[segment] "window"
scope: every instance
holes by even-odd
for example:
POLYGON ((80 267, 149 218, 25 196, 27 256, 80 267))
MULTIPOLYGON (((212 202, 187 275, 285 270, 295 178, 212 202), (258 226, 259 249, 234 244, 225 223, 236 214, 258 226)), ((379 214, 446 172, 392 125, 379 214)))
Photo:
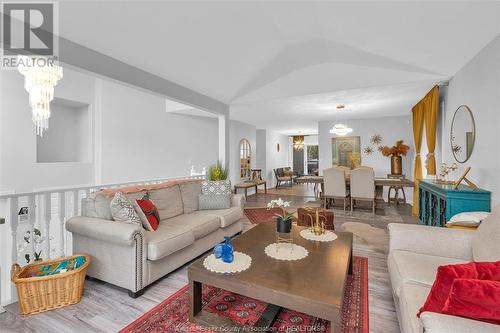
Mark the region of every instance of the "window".
POLYGON ((240 178, 243 179, 249 179, 250 177, 251 171, 250 173, 251 167, 251 149, 249 141, 246 139, 242 139, 240 142, 240 178))

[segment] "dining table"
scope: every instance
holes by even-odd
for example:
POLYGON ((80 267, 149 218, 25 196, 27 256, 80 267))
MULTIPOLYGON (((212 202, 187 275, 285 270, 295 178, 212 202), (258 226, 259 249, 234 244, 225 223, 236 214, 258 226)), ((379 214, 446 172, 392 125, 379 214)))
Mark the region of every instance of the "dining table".
MULTIPOLYGON (((383 187, 399 187, 403 188, 408 187, 413 188, 415 183, 411 180, 404 178, 375 177, 375 183, 376 201, 384 201, 383 196, 383 187)), ((295 178, 295 182, 299 184, 313 184, 321 186, 321 193, 324 193, 324 180, 323 176, 305 175, 295 178)), ((346 185, 349 186, 350 184, 350 178, 346 176, 346 185)))

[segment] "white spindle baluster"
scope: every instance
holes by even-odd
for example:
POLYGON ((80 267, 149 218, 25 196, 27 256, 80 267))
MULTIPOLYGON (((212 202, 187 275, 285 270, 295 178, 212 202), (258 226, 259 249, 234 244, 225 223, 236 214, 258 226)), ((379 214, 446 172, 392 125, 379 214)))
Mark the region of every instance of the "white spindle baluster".
MULTIPOLYGON (((18 218, 18 197, 13 197, 9 199, 10 211, 10 218, 11 238, 12 242, 11 255, 12 264, 18 263, 17 240, 18 218)), ((17 296, 17 292, 14 284, 11 284, 11 291, 12 299, 15 299, 17 296)))
POLYGON ((73 192, 73 216, 78 216, 79 198, 79 192, 80 191, 76 190, 74 191, 73 192))
POLYGON ((59 192, 59 213, 60 229, 59 250, 58 255, 62 258, 65 254, 65 227, 64 229, 66 214, 66 198, 65 192, 59 192))
POLYGON ((44 226, 44 235, 45 239, 44 248, 45 256, 44 254, 44 259, 49 260, 50 258, 51 251, 50 242, 50 231, 51 215, 52 211, 51 202, 51 194, 49 193, 43 195, 44 211, 44 220, 43 218, 44 226))
POLYGON ((35 261, 35 254, 36 250, 35 243, 35 234, 34 230, 36 219, 36 212, 35 195, 32 195, 28 196, 28 222, 30 234, 30 242, 28 248, 31 262, 35 261))

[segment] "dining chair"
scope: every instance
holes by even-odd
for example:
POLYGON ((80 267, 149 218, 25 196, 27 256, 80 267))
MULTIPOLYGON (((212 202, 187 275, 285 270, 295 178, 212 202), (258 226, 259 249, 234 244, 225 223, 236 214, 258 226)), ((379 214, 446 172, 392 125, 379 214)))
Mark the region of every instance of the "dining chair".
POLYGON ((346 177, 345 170, 339 167, 332 167, 334 168, 327 169, 323 171, 324 183, 324 191, 323 195, 324 199, 324 204, 325 210, 327 207, 327 200, 330 199, 334 200, 337 199, 343 199, 344 216, 346 212, 346 205, 348 202, 349 192, 346 186, 346 177))
POLYGON ((361 167, 363 168, 358 168, 351 171, 350 182, 351 209, 353 213, 354 204, 356 200, 363 201, 372 201, 372 214, 375 215, 375 180, 374 169, 367 167, 361 167))
POLYGON ((351 168, 346 166, 338 166, 334 167, 342 170, 344 170, 345 174, 345 177, 348 178, 350 177, 351 168))

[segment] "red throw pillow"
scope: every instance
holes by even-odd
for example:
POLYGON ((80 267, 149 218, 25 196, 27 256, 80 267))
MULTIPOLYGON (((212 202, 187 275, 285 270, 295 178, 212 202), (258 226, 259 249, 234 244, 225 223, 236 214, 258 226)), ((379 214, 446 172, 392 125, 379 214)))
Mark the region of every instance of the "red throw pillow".
POLYGON ((145 197, 145 198, 135 200, 145 215, 150 228, 149 229, 147 225, 146 227, 145 225, 146 229, 154 231, 158 229, 160 219, 158 210, 157 209, 153 202, 149 199, 145 197))
POLYGON ((452 286, 450 294, 441 313, 464 317, 489 322, 495 324, 500 325, 500 281, 495 281, 472 279, 455 279, 452 286))
POLYGON ((451 289, 454 280, 458 278, 500 281, 500 261, 495 262, 474 262, 462 264, 439 266, 435 281, 424 305, 419 311, 417 315, 419 317, 422 312, 428 311, 441 313, 447 299, 448 299, 451 289))

